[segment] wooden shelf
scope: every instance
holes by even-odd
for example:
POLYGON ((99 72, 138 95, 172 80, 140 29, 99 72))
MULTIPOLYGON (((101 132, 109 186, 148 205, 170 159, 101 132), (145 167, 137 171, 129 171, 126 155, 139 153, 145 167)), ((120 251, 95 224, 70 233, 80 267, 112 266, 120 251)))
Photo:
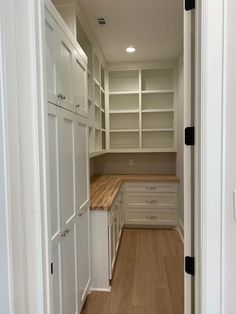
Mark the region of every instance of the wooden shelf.
POLYGON ((152 90, 144 91, 144 90, 140 93, 145 94, 149 94, 153 95, 158 94, 169 94, 174 93, 174 90, 152 90))
POLYGON ((146 110, 142 110, 142 113, 161 113, 164 112, 162 113, 167 112, 174 112, 174 109, 148 109, 146 110))
POLYGON ((168 128, 164 129, 142 129, 142 132, 174 132, 174 129, 168 128))
POLYGON ((96 86, 100 87, 100 83, 98 82, 96 78, 94 78, 94 82, 96 86))
POLYGON ((127 113, 139 113, 139 112, 138 108, 137 110, 110 110, 109 113, 112 114, 127 113))
POLYGON ((109 95, 138 95, 139 93, 139 91, 127 91, 123 92, 109 92, 109 95))
POLYGON ((117 129, 111 130, 110 128, 109 132, 111 133, 115 133, 130 132, 139 132, 139 129, 117 129))

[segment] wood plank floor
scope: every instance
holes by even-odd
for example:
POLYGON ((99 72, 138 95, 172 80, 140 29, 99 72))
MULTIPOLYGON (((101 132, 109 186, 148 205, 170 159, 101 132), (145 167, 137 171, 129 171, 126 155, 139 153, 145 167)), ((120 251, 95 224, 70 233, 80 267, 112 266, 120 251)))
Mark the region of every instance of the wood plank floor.
POLYGON ((173 230, 141 229, 125 229, 123 235, 113 279, 111 292, 93 292, 87 299, 81 314, 184 314, 184 279, 183 281, 184 271, 183 267, 184 261, 183 244, 177 231, 173 230))

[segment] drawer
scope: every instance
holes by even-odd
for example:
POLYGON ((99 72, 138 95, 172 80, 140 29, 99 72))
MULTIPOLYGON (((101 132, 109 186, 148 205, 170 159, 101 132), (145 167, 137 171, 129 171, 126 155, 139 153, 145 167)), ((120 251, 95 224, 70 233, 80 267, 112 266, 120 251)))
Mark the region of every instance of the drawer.
POLYGON ((170 226, 176 226, 177 224, 177 211, 175 210, 163 210, 165 211, 153 212, 127 212, 126 219, 126 224, 131 225, 149 225, 170 226))
POLYGON ((126 192, 150 192, 177 192, 178 190, 178 183, 174 182, 144 182, 142 183, 127 183, 126 186, 126 192))
POLYGON ((152 207, 165 209, 164 208, 170 209, 177 208, 177 193, 155 193, 157 194, 151 193, 127 193, 126 196, 126 206, 129 207, 143 207, 152 208, 152 207))

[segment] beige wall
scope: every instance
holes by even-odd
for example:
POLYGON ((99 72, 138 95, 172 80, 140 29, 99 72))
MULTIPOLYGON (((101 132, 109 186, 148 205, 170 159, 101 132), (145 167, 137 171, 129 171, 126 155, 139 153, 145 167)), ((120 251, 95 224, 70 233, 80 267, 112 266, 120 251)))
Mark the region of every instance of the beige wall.
POLYGON ((91 175, 100 174, 175 174, 176 162, 176 153, 138 153, 128 154, 124 153, 120 154, 116 154, 107 154, 92 158, 90 161, 90 171, 91 175))
POLYGON ((183 53, 179 56, 178 63, 178 78, 177 83, 178 81, 177 98, 177 147, 176 170, 176 175, 178 176, 180 180, 179 189, 179 203, 178 201, 179 217, 180 227, 184 227, 184 215, 183 192, 183 158, 184 138, 183 115, 184 90, 184 84, 183 53))

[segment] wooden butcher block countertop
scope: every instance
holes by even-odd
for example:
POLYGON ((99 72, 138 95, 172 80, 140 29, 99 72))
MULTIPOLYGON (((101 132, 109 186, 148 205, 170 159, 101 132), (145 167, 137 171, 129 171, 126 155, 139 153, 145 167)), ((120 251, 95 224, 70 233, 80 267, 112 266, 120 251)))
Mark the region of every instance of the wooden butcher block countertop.
POLYGON ((90 206, 92 210, 110 210, 117 194, 121 186, 125 182, 130 182, 134 181, 141 182, 139 181, 145 182, 149 182, 153 181, 158 182, 158 181, 163 182, 177 182, 179 181, 178 177, 171 175, 100 175, 92 177, 91 181, 90 190, 90 201, 91 205, 90 206))

